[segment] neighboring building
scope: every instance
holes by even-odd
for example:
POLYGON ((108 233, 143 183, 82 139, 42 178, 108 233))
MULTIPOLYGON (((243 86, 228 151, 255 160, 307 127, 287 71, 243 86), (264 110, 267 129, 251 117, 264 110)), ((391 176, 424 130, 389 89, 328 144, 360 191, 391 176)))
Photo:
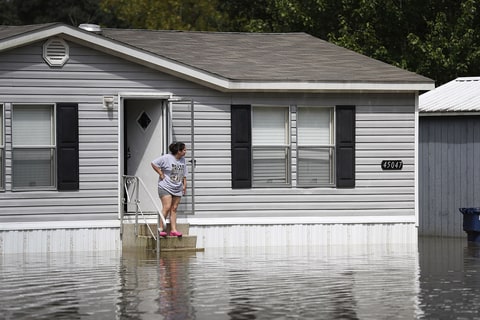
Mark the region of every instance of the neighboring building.
POLYGON ((463 207, 480 207, 480 77, 464 77, 456 79, 420 96, 419 102, 420 118, 420 130, 419 135, 420 143, 419 166, 420 222, 419 235, 462 237, 467 235, 463 230, 463 217, 459 209, 463 207))
MULTIPOLYGON (((198 236, 199 247, 314 245, 356 243, 415 243, 417 239, 417 167, 418 93, 435 88, 432 80, 358 54, 303 33, 272 34, 258 33, 222 33, 103 29, 87 31, 62 24, 46 24, 19 27, 0 26, 0 83, 1 133, 0 252, 116 249, 120 247, 119 220, 122 215, 132 222, 132 208, 123 204, 123 174, 139 176, 155 196, 157 179, 150 166, 150 160, 166 151, 169 142, 177 140, 187 142, 190 173, 188 197, 182 200, 181 221, 191 223, 190 232, 198 236), (395 160, 393 170, 381 166, 383 160, 395 160)), ((141 209, 147 213, 155 210, 144 198, 141 209)))

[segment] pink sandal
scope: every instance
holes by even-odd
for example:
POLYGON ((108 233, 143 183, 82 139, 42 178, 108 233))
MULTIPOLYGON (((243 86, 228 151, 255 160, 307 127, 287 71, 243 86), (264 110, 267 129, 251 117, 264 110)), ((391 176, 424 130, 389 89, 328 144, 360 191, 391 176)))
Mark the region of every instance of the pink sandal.
POLYGON ((167 237, 167 233, 164 231, 159 231, 159 236, 162 237, 167 237))
POLYGON ((175 237, 182 237, 182 233, 181 233, 177 231, 172 231, 174 232, 170 232, 170 236, 175 237))

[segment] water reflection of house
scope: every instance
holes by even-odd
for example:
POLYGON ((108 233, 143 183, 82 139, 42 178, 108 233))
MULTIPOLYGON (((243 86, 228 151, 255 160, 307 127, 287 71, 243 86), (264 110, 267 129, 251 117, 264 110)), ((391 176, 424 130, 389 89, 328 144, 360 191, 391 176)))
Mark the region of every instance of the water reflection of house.
POLYGON ((465 207, 480 207, 480 77, 466 77, 453 80, 429 92, 422 94, 419 99, 420 121, 419 173, 420 217, 419 231, 420 235, 436 236, 465 237, 467 233, 463 232, 463 217, 458 208, 465 207))
MULTIPOLYGON (((200 247, 345 243, 417 242, 416 138, 418 93, 434 88, 431 80, 347 50, 303 33, 279 34, 256 34, 100 29, 88 24, 85 29, 58 24, 12 27, 0 26, 0 63, 1 153, 0 234, 1 252, 115 249, 120 246, 119 215, 125 210, 121 197, 121 178, 124 173, 141 177, 155 194, 155 177, 148 165, 152 158, 166 151, 169 142, 180 139, 186 142, 192 162, 189 195, 183 202, 181 220, 190 223, 190 233, 198 235, 200 247), (392 170, 381 166, 383 160, 398 160, 392 170)), ((154 210, 145 201, 144 211, 154 210)))

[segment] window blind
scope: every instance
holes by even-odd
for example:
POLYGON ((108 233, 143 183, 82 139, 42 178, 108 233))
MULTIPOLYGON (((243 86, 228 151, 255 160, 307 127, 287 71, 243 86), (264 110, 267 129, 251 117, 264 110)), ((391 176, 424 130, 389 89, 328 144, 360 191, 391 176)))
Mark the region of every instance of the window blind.
POLYGON ((297 140, 298 145, 309 145, 313 146, 324 145, 329 145, 332 143, 331 134, 331 127, 332 123, 331 116, 332 108, 312 108, 303 107, 299 108, 298 107, 297 120, 298 135, 297 140))
POLYGON ((276 107, 253 107, 252 146, 265 145, 278 145, 282 146, 286 145, 288 141, 287 130, 288 108, 284 107, 274 108, 276 107))
POLYGON ((14 106, 13 114, 12 135, 12 139, 14 147, 27 146, 50 146, 54 144, 53 125, 52 127, 53 117, 52 106, 14 106))

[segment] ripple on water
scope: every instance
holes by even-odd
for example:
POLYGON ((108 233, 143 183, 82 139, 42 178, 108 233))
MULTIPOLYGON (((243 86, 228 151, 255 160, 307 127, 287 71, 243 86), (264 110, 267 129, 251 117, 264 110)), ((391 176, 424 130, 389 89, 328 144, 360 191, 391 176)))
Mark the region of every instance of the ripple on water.
POLYGON ((472 300, 478 302, 480 284, 477 280, 478 256, 464 253, 443 270, 439 264, 430 262, 416 246, 353 246, 245 249, 210 249, 203 252, 183 254, 164 253, 157 259, 156 255, 121 254, 114 252, 37 255, 7 255, 0 257, 0 319, 8 319, 226 319, 408 319, 437 317, 434 308, 472 318, 472 300))

